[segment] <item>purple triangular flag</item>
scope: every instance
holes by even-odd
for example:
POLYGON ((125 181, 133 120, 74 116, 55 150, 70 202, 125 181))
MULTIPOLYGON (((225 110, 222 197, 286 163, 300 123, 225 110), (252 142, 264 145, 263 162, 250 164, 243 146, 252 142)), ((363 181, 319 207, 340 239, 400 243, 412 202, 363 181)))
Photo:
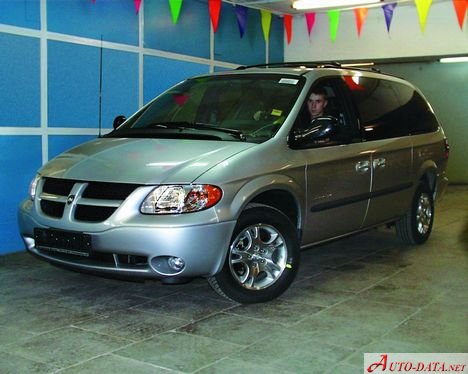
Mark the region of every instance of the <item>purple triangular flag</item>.
POLYGON ((244 34, 246 28, 247 22, 248 12, 248 8, 244 6, 240 5, 235 5, 235 11, 239 28, 240 36, 242 38, 244 34))
POLYGON ((382 8, 384 12, 385 19, 388 32, 390 32, 390 27, 392 20, 394 10, 397 5, 397 3, 393 3, 391 4, 387 4, 382 6, 382 8))

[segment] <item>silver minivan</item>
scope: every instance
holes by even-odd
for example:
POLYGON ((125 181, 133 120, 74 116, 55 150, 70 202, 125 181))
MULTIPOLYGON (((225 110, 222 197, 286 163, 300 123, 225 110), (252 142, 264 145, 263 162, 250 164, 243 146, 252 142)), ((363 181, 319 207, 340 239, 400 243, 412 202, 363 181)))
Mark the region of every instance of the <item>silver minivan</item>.
POLYGON ((29 252, 49 262, 82 271, 111 275, 159 279, 168 283, 180 282, 196 277, 205 277, 219 294, 240 303, 264 302, 277 297, 289 287, 299 269, 300 249, 383 224, 395 224, 397 234, 405 243, 422 244, 429 238, 434 218, 434 200, 442 194, 447 184, 445 173, 449 149, 444 133, 428 103, 419 90, 404 80, 377 72, 330 64, 286 64, 249 67, 187 79, 160 95, 122 123, 117 119, 114 130, 106 135, 65 152, 43 166, 31 183, 30 195, 20 204, 18 218, 21 235, 29 252))

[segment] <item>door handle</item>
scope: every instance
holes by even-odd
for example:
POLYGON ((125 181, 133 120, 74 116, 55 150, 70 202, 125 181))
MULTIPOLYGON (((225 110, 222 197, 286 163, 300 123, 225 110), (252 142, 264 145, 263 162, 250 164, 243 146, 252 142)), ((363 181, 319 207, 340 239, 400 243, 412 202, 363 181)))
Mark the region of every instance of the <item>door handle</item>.
POLYGON ((386 165, 386 159, 384 158, 378 158, 373 160, 373 168, 375 169, 380 168, 384 168, 386 165))
POLYGON ((359 173, 365 173, 369 171, 370 169, 370 162, 368 161, 358 161, 355 166, 355 170, 359 173))

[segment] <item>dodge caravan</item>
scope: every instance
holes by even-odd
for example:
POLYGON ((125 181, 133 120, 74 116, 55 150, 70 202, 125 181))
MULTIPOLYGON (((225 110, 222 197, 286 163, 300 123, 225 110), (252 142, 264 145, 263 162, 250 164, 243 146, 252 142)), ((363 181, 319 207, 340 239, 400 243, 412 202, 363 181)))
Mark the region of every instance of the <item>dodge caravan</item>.
POLYGON ((396 233, 406 244, 423 244, 430 236, 434 218, 434 200, 441 196, 447 184, 446 169, 449 149, 444 133, 429 104, 419 90, 405 80, 373 71, 342 67, 338 64, 287 64, 247 67, 187 79, 158 96, 104 136, 69 150, 44 165, 31 182, 29 195, 20 205, 18 218, 21 235, 28 251, 46 261, 77 270, 103 274, 156 279, 173 283, 204 276, 218 294, 240 303, 264 302, 277 297, 291 285, 300 265, 300 251, 307 247, 384 224, 394 224, 396 233), (318 96, 323 112, 312 114, 308 104, 313 94, 318 96))

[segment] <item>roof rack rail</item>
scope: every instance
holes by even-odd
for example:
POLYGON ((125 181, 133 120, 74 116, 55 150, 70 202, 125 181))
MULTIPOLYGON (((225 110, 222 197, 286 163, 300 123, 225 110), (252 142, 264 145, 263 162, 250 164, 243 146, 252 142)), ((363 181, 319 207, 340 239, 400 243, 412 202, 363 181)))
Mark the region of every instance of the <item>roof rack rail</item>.
POLYGON ((312 62, 294 62, 272 63, 262 64, 250 65, 240 66, 235 70, 243 70, 251 68, 267 68, 290 67, 313 68, 321 68, 325 67, 340 68, 341 64, 338 62, 312 62))
POLYGON ((238 70, 244 70, 252 68, 278 68, 282 67, 291 68, 343 68, 351 70, 355 70, 370 71, 381 73, 381 71, 371 66, 367 66, 365 67, 358 63, 354 66, 352 62, 350 63, 343 63, 330 61, 322 62, 312 62, 295 62, 273 63, 240 66, 235 69, 238 70))

